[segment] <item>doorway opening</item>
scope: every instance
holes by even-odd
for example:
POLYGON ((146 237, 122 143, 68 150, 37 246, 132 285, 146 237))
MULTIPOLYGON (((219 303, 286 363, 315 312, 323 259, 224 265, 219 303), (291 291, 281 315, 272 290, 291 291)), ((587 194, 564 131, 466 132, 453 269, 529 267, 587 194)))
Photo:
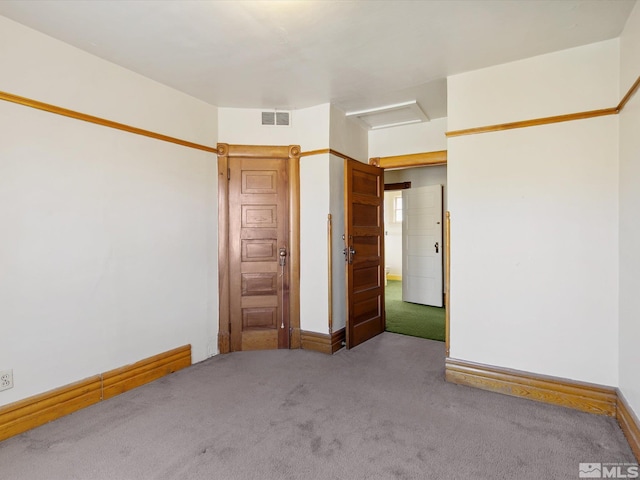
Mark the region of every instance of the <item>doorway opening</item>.
POLYGON ((444 239, 445 224, 447 173, 446 164, 389 170, 385 168, 385 271, 386 277, 385 298, 387 331, 440 341, 446 341, 445 260, 447 253, 444 239))

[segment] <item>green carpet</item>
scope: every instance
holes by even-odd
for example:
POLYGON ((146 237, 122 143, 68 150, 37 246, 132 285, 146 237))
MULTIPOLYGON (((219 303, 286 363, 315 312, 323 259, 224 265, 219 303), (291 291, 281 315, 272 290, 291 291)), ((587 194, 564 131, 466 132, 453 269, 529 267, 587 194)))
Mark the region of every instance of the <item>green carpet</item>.
POLYGON ((440 341, 445 341, 445 309, 443 308, 420 305, 402 301, 402 282, 389 280, 385 289, 386 319, 386 331, 440 341))

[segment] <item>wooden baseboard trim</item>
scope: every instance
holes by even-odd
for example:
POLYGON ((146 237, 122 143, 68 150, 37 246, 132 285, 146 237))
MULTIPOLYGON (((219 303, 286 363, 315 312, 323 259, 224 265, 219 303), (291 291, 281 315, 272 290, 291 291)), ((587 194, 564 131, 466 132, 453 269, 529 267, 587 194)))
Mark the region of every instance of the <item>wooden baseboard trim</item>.
POLYGON ((324 334, 315 332, 301 331, 301 348, 315 351, 327 354, 333 354, 341 348, 345 338, 345 329, 343 328, 331 334, 324 334))
POLYGON ((191 347, 188 345, 157 355, 153 356, 130 365, 109 371, 102 374, 103 388, 103 400, 105 400, 184 368, 191 365, 191 347))
POLYGON ((225 354, 230 352, 230 337, 228 332, 224 332, 226 333, 219 333, 218 336, 218 345, 219 353, 221 354, 225 354))
POLYGON ((617 389, 617 402, 616 417, 619 424, 628 441, 637 461, 640 463, 640 421, 630 408, 623 394, 617 389))
POLYGON ((616 416, 617 394, 615 388, 596 385, 497 367, 455 359, 447 358, 445 362, 445 377, 448 382, 475 387, 486 390, 529 399, 546 403, 563 406, 591 413, 610 416, 616 416))
POLYGON ((331 354, 331 338, 329 334, 324 334, 320 333, 301 330, 301 348, 327 354, 331 354))
POLYGON ((191 346, 187 345, 146 359, 131 365, 95 376, 0 407, 0 441, 4 440, 94 404, 123 392, 144 384, 185 367, 191 365, 191 346))
POLYGON ((331 352, 334 353, 343 348, 346 343, 346 330, 344 327, 336 331, 331 334, 331 352))
POLYGON ((78 382, 13 403, 0 408, 0 441, 34 428, 101 401, 101 377, 97 375, 78 382))

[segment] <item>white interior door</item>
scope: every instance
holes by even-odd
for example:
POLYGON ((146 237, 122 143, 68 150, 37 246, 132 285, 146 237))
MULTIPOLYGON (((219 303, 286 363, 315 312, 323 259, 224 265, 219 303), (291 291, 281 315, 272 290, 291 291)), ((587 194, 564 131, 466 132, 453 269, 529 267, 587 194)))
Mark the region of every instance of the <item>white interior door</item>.
POLYGON ((403 301, 439 307, 443 306, 442 223, 442 185, 434 185, 403 190, 403 220, 402 224, 403 242, 403 260, 402 289, 403 301))

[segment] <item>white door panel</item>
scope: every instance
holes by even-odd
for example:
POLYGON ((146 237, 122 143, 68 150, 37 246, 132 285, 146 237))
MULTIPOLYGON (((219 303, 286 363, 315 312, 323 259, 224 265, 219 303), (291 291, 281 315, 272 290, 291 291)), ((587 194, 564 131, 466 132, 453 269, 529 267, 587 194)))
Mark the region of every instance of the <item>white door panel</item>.
MULTIPOLYGON (((414 287, 418 290, 425 291, 432 290, 436 288, 436 281, 434 278, 420 277, 417 276, 413 278, 414 287)), ((411 303, 421 303, 415 301, 411 303)))
POLYGON ((403 301, 441 307, 443 306, 442 230, 442 185, 435 185, 408 189, 403 191, 403 273, 402 277, 403 291, 403 301))
POLYGON ((406 273, 407 274, 413 277, 424 277, 423 272, 435 269, 435 260, 433 257, 417 256, 412 256, 413 262, 408 265, 406 273))
POLYGON ((424 233, 432 234, 436 232, 435 223, 437 219, 432 213, 432 209, 415 209, 412 216, 407 219, 407 226, 413 234, 424 233))
MULTIPOLYGON (((410 235, 405 238, 405 248, 408 255, 415 256, 429 256, 430 252, 426 252, 426 245, 430 245, 433 247, 438 240, 436 234, 432 235, 410 235)), ((435 251, 435 247, 433 250, 435 251)))

